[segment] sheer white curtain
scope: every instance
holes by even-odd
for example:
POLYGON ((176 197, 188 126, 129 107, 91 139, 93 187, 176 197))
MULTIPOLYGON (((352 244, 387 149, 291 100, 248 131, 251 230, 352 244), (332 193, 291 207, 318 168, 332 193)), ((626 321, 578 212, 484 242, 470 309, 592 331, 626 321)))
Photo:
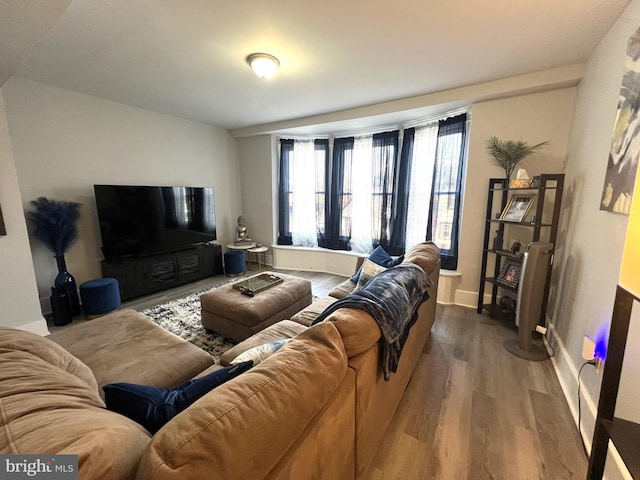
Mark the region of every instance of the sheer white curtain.
POLYGON ((350 245, 353 251, 361 253, 371 253, 372 249, 372 186, 373 179, 372 164, 373 157, 372 144, 373 136, 355 137, 354 142, 352 164, 352 225, 350 245))
POLYGON ((315 173, 316 169, 315 160, 315 145, 313 140, 295 140, 293 154, 290 163, 290 176, 292 196, 291 203, 291 215, 290 226, 293 246, 317 247, 316 211, 315 190, 316 184, 315 173))
POLYGON ((437 121, 421 127, 416 127, 415 131, 409 190, 407 213, 407 223, 405 243, 405 249, 409 249, 413 245, 425 241, 429 214, 429 208, 432 194, 433 172, 435 160, 439 125, 437 121))

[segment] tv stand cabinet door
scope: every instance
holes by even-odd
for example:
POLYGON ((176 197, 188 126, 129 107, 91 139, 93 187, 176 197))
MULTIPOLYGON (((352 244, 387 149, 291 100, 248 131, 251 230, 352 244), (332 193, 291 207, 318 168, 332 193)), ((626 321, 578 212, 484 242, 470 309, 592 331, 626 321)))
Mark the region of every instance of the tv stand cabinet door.
POLYGON ((148 292, 153 292, 165 289, 179 284, 179 270, 175 254, 157 257, 149 257, 144 259, 146 266, 146 288, 148 292))
POLYGON ((206 268, 203 256, 200 251, 200 249, 189 251, 176 254, 176 260, 180 282, 181 283, 185 283, 193 280, 197 280, 206 276, 206 268))

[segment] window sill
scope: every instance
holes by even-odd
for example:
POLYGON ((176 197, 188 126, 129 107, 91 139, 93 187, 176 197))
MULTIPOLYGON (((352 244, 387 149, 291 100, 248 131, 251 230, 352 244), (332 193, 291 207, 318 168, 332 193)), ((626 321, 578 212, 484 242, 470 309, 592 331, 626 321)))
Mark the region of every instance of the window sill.
POLYGON ((357 259, 365 255, 350 251, 334 250, 318 247, 301 247, 273 244, 271 247, 273 251, 273 267, 279 269, 292 270, 313 271, 330 273, 348 277, 352 276, 356 270, 357 259))
POLYGON ((326 253, 359 257, 366 256, 366 254, 351 251, 341 250, 336 250, 320 247, 306 247, 286 245, 280 245, 274 244, 270 247, 275 250, 278 249, 284 250, 299 251, 306 251, 320 253, 326 253))

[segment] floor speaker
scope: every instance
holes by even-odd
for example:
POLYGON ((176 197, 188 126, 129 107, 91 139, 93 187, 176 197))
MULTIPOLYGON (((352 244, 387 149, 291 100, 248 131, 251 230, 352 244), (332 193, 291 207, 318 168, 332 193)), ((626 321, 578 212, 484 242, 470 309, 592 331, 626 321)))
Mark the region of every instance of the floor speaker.
POLYGON ((533 343, 532 334, 535 330, 541 313, 545 286, 548 270, 551 264, 553 253, 553 244, 549 242, 532 242, 526 247, 518 289, 516 311, 516 324, 518 328, 518 338, 505 341, 503 345, 510 353, 529 360, 540 361, 546 359, 548 355, 544 346, 533 343))

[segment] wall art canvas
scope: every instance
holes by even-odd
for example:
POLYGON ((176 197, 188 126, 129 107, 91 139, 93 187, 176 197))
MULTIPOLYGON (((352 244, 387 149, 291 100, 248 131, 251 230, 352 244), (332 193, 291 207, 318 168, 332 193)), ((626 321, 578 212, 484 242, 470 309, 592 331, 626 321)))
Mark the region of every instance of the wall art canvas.
POLYGON ((616 213, 629 214, 640 153, 640 28, 630 38, 627 45, 626 59, 618 102, 618 106, 601 201, 600 209, 616 213))

